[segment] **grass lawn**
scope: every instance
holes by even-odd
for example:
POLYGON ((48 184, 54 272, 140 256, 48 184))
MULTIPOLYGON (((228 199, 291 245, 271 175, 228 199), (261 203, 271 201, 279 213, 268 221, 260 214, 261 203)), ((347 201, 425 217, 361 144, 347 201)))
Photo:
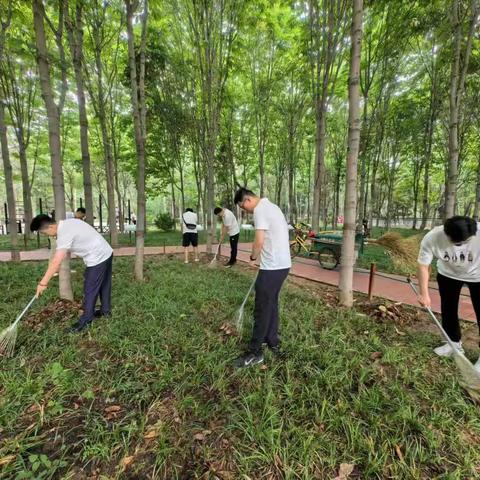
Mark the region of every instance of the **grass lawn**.
MULTIPOLYGON (((75 336, 62 332, 76 317, 76 310, 55 300, 55 287, 48 290, 21 327, 15 358, 0 361, 0 479, 225 479, 334 479, 342 463, 350 464, 351 478, 377 479, 459 479, 480 477, 480 420, 477 407, 466 397, 456 382, 452 362, 435 358, 431 352, 439 337, 422 329, 423 324, 413 313, 388 306, 403 315, 389 316, 372 306, 368 314, 339 309, 331 289, 290 280, 281 298, 282 332, 288 360, 276 361, 267 354, 266 367, 234 372, 230 364, 241 347, 239 339, 220 327, 232 317, 251 281, 252 272, 238 268, 233 270, 209 269, 201 265, 183 265, 178 257, 146 257, 146 282, 132 282, 132 258, 115 258, 112 318, 97 320, 87 333, 75 336)), ((0 327, 11 321, 33 293, 36 279, 40 277, 45 263, 0 264, 4 303, 0 312, 0 327)), ((83 266, 74 262, 75 294, 80 299, 83 266)), ((245 323, 244 339, 249 336, 250 314, 245 323)))

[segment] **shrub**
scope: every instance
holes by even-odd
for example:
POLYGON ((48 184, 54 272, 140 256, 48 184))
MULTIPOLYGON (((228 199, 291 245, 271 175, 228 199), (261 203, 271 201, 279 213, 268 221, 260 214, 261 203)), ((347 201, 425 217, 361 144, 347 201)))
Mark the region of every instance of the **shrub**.
POLYGON ((170 231, 174 230, 175 222, 172 216, 168 213, 160 213, 156 218, 154 223, 158 229, 166 232, 170 231))

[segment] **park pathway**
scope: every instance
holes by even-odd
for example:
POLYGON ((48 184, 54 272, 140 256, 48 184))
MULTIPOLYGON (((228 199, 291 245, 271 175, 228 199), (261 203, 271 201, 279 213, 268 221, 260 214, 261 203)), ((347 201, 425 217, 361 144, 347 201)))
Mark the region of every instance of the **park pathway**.
MULTIPOLYGON (((416 298, 404 277, 393 275, 377 273, 374 284, 374 296, 410 305, 418 306, 416 298)), ((321 268, 316 260, 298 257, 294 260, 291 272, 294 276, 338 287, 339 277, 339 270, 332 271, 321 268)), ((460 315, 463 320, 475 321, 476 317, 469 297, 468 290, 464 289, 460 301, 460 315)), ((357 269, 354 273, 353 289, 358 292, 368 293, 369 277, 369 271, 357 269)), ((183 248, 178 246, 145 246, 145 255, 153 255, 183 253, 183 248)), ((44 248, 35 250, 19 252, 22 261, 48 260, 50 251, 44 248)), ((238 261, 248 262, 251 243, 239 243, 238 261)), ((440 312, 440 299, 436 285, 432 284, 431 290, 432 308, 435 312, 440 312)), ((135 246, 115 248, 115 256, 132 256, 135 252, 135 246)), ((10 252, 0 252, 0 262, 10 261, 10 252)), ((222 255, 229 255, 230 248, 226 244, 222 248, 222 255)), ((199 251, 205 252, 205 245, 199 245, 199 251)))

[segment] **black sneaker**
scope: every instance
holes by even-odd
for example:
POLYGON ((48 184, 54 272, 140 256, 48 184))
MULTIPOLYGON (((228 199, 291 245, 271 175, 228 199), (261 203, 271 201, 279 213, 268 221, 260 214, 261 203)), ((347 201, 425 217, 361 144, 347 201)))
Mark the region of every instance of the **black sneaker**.
POLYGON ((95 310, 94 315, 95 318, 106 317, 110 316, 110 312, 104 313, 99 309, 97 310, 95 310))
POLYGON ((79 333, 81 332, 90 326, 91 322, 92 321, 88 321, 86 322, 81 322, 83 323, 77 322, 72 325, 72 326, 67 329, 67 333, 79 333))
POLYGON ((263 353, 256 354, 254 353, 248 352, 238 358, 234 362, 234 366, 237 368, 244 368, 263 363, 264 359, 263 353))

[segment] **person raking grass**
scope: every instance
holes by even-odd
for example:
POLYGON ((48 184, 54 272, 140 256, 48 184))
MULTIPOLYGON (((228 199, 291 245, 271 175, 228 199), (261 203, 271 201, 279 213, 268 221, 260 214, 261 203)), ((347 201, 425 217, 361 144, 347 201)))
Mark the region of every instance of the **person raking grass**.
POLYGON ((235 216, 232 211, 226 208, 216 207, 214 210, 214 214, 221 218, 222 222, 222 226, 220 235, 219 244, 222 244, 225 236, 228 232, 230 242, 231 252, 229 261, 225 265, 225 267, 230 268, 236 263, 237 258, 239 235, 240 237, 240 230, 239 225, 235 216))
POLYGON ((251 252, 250 261, 254 264, 256 260, 260 258, 260 268, 255 285, 255 300, 254 321, 252 337, 247 351, 235 360, 235 366, 241 368, 264 362, 263 349, 263 344, 267 345, 275 355, 281 356, 280 342, 278 334, 279 324, 279 295, 283 284, 288 275, 291 263, 288 226, 284 215, 279 207, 265 198, 260 198, 251 191, 245 188, 240 188, 235 195, 234 202, 247 212, 253 213, 255 229, 255 237, 251 252))
POLYGON ((59 270, 61 263, 68 252, 82 258, 86 267, 84 274, 84 288, 83 313, 77 322, 70 329, 71 333, 80 332, 90 325, 95 317, 109 316, 111 308, 111 289, 113 250, 108 243, 94 228, 84 221, 79 219, 69 219, 56 222, 48 215, 40 214, 33 219, 30 226, 32 232, 37 231, 50 237, 56 237, 57 241, 55 253, 43 277, 37 287, 36 293, 39 297, 47 287, 50 280, 59 270), (99 296, 102 307, 98 310, 94 310, 99 296))
MULTIPOLYGON (((420 304, 426 307, 431 307, 431 299, 429 293, 429 266, 435 257, 437 261, 437 280, 441 302, 442 326, 458 350, 464 352, 461 340, 461 331, 458 313, 459 301, 462 288, 465 284, 469 288, 471 299, 480 329, 480 235, 479 224, 472 218, 461 216, 455 216, 447 220, 444 225, 433 228, 423 239, 420 248, 418 259, 419 300, 420 304)), ((446 343, 434 349, 436 355, 448 357, 452 355, 453 351, 450 344, 446 343)), ((480 356, 474 366, 480 373, 480 356)))

